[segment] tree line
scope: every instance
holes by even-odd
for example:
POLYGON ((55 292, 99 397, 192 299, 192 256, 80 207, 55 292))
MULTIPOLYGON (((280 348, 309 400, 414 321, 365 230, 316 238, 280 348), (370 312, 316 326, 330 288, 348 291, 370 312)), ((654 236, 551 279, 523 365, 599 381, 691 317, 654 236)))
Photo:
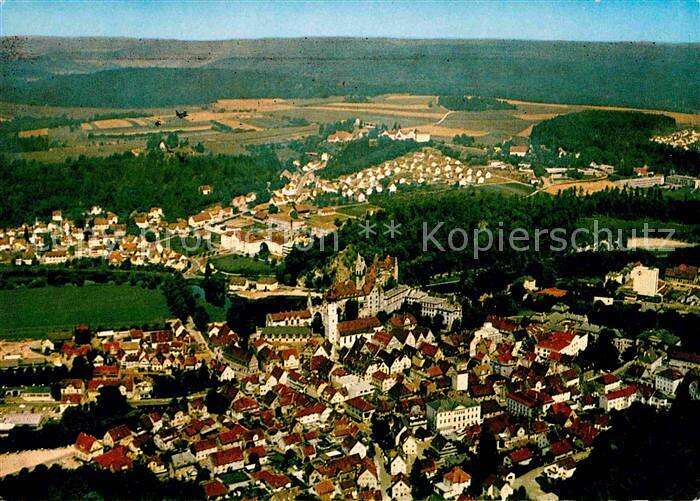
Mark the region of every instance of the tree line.
POLYGON ((98 205, 119 215, 123 220, 134 211, 145 211, 154 206, 161 207, 169 220, 190 215, 216 202, 228 204, 234 196, 251 192, 267 192, 268 184, 273 189, 282 183, 278 177, 283 167, 272 150, 258 147, 248 155, 208 155, 180 157, 157 151, 138 156, 129 152, 104 158, 85 158, 69 159, 59 165, 0 157, 0 175, 4 181, 0 185, 0 226, 15 225, 32 221, 36 218, 47 219, 53 210, 62 209, 69 217, 78 218, 93 205, 98 205), (205 197, 199 193, 198 186, 209 184, 215 189, 211 196, 205 197))
MULTIPOLYGON (((700 220, 700 200, 677 200, 665 196, 658 190, 609 190, 587 195, 579 195, 570 190, 554 196, 542 195, 526 198, 505 195, 472 188, 426 194, 418 191, 375 200, 383 209, 367 219, 379 230, 369 238, 364 238, 361 229, 364 221, 348 221, 338 232, 338 248, 342 250, 350 246, 365 256, 390 254, 400 259, 402 281, 410 283, 429 283, 431 277, 438 274, 488 268, 511 271, 522 274, 532 267, 536 271, 552 267, 549 261, 554 255, 565 256, 571 248, 560 252, 549 251, 558 247, 549 234, 541 235, 539 252, 532 245, 523 253, 506 244, 503 250, 493 248, 474 257, 471 241, 466 249, 460 252, 442 251, 431 243, 423 250, 424 232, 423 223, 431 230, 441 224, 434 236, 446 248, 450 230, 457 228, 466 230, 471 240, 474 229, 491 230, 496 238, 500 229, 507 236, 515 228, 524 228, 532 237, 537 229, 561 228, 569 235, 580 226, 580 219, 598 214, 635 219, 650 217, 655 219, 680 221, 689 224, 698 224, 700 220), (393 221, 401 226, 401 233, 394 238, 380 229, 393 221)), ((279 271, 279 276, 288 283, 295 283, 300 278, 305 278, 309 285, 327 286, 332 278, 326 273, 317 275, 314 270, 324 270, 335 254, 332 240, 327 237, 322 248, 320 239, 308 251, 294 248, 279 271)))
POLYGON ((351 174, 372 166, 378 165, 387 160, 391 160, 417 150, 426 145, 417 143, 413 141, 395 141, 385 137, 381 137, 374 139, 366 137, 361 139, 349 142, 335 155, 330 159, 326 167, 318 174, 325 179, 334 179, 340 176, 351 174))
POLYGON ((691 150, 687 151, 650 141, 651 136, 676 130, 676 120, 666 115, 636 112, 599 110, 587 110, 579 112, 562 115, 541 122, 533 127, 530 139, 535 149, 542 146, 554 151, 560 148, 573 155, 565 157, 564 161, 576 167, 586 167, 592 162, 614 165, 618 174, 631 176, 634 168, 647 165, 654 171, 669 172, 673 170, 694 175, 700 174, 700 152, 691 150))

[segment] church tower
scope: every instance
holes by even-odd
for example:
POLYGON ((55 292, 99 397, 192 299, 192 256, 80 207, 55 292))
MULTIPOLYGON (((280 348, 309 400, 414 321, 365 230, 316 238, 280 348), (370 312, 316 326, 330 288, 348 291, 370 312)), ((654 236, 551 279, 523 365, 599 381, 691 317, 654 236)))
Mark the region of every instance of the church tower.
POLYGON ((338 311, 337 303, 333 302, 327 302, 322 310, 322 318, 325 330, 326 338, 335 346, 339 342, 338 321, 338 311))

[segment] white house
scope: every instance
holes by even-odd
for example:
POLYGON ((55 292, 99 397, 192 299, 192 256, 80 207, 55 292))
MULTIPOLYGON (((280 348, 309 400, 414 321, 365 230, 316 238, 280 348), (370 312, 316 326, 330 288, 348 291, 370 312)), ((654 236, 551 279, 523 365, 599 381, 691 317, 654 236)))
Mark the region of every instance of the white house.
POLYGON ((473 425, 481 423, 481 407, 479 403, 465 397, 458 398, 446 398, 434 401, 427 404, 426 409, 427 419, 431 429, 443 434, 457 432, 473 425))

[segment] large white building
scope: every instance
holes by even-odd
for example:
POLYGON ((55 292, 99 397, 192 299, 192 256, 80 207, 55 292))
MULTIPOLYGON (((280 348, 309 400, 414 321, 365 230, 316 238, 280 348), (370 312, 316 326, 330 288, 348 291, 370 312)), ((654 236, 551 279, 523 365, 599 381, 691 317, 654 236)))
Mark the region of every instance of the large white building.
POLYGON ((580 333, 557 331, 551 333, 544 339, 537 343, 535 347, 535 352, 537 356, 544 360, 551 359, 553 355, 556 357, 563 355, 575 356, 582 351, 588 346, 588 335, 585 333, 580 333))
POLYGON ((476 350, 479 343, 484 340, 490 341, 496 344, 500 343, 503 338, 503 336, 499 330, 493 326, 491 322, 485 322, 482 327, 474 332, 474 335, 470 343, 470 357, 474 357, 476 354, 476 350))
POLYGON ((645 296, 655 296, 659 288, 658 286, 659 270, 658 268, 649 268, 642 265, 638 265, 631 270, 630 277, 632 281, 632 288, 638 295, 645 296))
POLYGON ((406 297, 406 302, 410 304, 419 304, 421 309, 420 315, 424 317, 433 318, 439 314, 443 317, 447 329, 451 329, 455 320, 461 320, 462 314, 462 309, 460 305, 450 302, 449 299, 436 297, 419 290, 414 290, 406 297))
POLYGON ((628 408, 636 400, 637 390, 635 386, 631 385, 626 387, 609 392, 600 396, 599 399, 599 405, 604 411, 608 412, 612 410, 622 410, 628 408))
POLYGON ((655 388, 666 394, 666 395, 675 396, 678 388, 684 377, 683 373, 679 370, 671 368, 668 368, 655 374, 655 388))
POLYGON ((426 412, 428 423, 433 430, 443 434, 449 434, 463 430, 468 427, 481 423, 481 408, 479 403, 467 398, 459 397, 461 398, 445 398, 428 403, 426 407, 426 412))

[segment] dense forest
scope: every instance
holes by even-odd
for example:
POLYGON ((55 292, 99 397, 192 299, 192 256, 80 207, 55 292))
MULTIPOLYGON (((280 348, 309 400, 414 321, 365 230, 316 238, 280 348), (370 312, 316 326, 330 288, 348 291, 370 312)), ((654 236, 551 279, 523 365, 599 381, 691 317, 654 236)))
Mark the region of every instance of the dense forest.
POLYGON ((699 402, 689 402, 680 397, 670 412, 657 411, 649 407, 638 404, 623 412, 614 414, 610 429, 597 438, 591 456, 580 463, 572 478, 556 489, 559 496, 563 499, 694 499, 700 491, 700 478, 697 474, 699 466, 697 462, 700 455, 700 437, 696 423, 700 415, 699 402))
MULTIPOLYGON (((361 229, 362 220, 344 224, 338 234, 339 250, 351 246, 365 256, 392 254, 400 259, 402 281, 410 283, 427 283, 436 274, 488 268, 541 275, 544 268, 551 267, 547 260, 555 254, 566 254, 570 248, 556 252, 560 246, 549 233, 541 236, 539 252, 533 246, 535 230, 561 228, 569 235, 578 227, 582 218, 600 215, 633 220, 649 218, 679 222, 692 225, 700 224, 700 200, 677 200, 664 196, 660 190, 604 191, 585 196, 576 195, 572 190, 554 196, 542 195, 524 198, 473 189, 430 193, 430 197, 420 192, 408 193, 376 200, 383 210, 369 218, 370 223, 376 225, 372 238, 364 238, 361 229), (490 230, 497 240, 499 231, 503 231, 507 240, 510 230, 524 228, 531 237, 529 248, 523 252, 513 250, 507 241, 502 250, 495 247, 474 257, 473 229, 490 230), (465 230, 469 240, 466 249, 456 252, 442 251, 430 241, 424 250, 425 235, 443 222, 433 237, 447 250, 450 231, 456 228, 465 230), (401 234, 394 239, 381 229, 392 221, 401 225, 401 234)), ((312 284, 323 285, 330 277, 313 278, 315 269, 323 269, 333 254, 332 241, 328 240, 322 252, 318 242, 309 250, 303 251, 295 248, 285 261, 282 277, 285 281, 294 282, 300 277, 308 278, 312 284)), ((578 245, 584 245, 590 241, 583 237, 577 240, 578 245)), ((457 234, 453 236, 455 243, 462 244, 461 236, 457 234)), ((479 239, 479 245, 483 247, 487 243, 479 239)), ((479 238, 486 238, 485 232, 479 238)))
POLYGON ((74 470, 64 469, 57 465, 48 467, 40 465, 30 472, 23 470, 19 474, 0 478, 0 490, 9 498, 17 500, 45 499, 50 500, 75 499, 99 499, 110 500, 133 499, 150 500, 173 499, 204 499, 203 489, 196 483, 177 480, 162 481, 156 475, 143 465, 137 463, 131 470, 114 473, 87 465, 74 470))
POLYGON ((62 209, 75 217, 93 205, 99 205, 124 217, 135 210, 146 210, 154 205, 162 207, 168 219, 187 216, 215 202, 229 203, 234 196, 253 191, 264 191, 268 184, 280 183, 279 176, 282 166, 273 152, 264 148, 257 148, 253 154, 235 156, 211 155, 179 157, 155 151, 137 157, 130 153, 118 154, 105 158, 79 158, 60 164, 48 164, 0 157, 0 176, 4 180, 0 185, 0 226, 31 222, 35 217, 46 218, 56 209, 62 209), (214 190, 212 196, 202 197, 197 188, 205 184, 211 185, 214 190))
POLYGON ((686 151, 676 149, 650 141, 651 135, 668 132, 675 129, 676 123, 674 119, 665 115, 631 112, 596 110, 588 110, 580 112, 562 115, 542 122, 534 126, 530 138, 533 145, 541 145, 551 149, 561 148, 570 153, 581 153, 578 158, 572 158, 573 163, 578 166, 586 166, 592 161, 615 165, 619 174, 630 175, 635 167, 647 165, 655 170, 667 172, 673 169, 678 171, 697 175, 700 171, 700 153, 696 151, 686 151))
POLYGON ((469 111, 483 111, 494 110, 515 109, 516 106, 505 101, 492 98, 486 98, 478 96, 450 95, 442 95, 438 97, 438 104, 450 110, 469 111))
POLYGON ((699 53, 695 44, 606 43, 476 40, 311 39, 195 42, 116 39, 44 39, 20 38, 0 47, 8 52, 0 68, 0 91, 5 101, 45 105, 129 107, 203 103, 226 97, 310 97, 335 95, 368 96, 392 92, 440 95, 464 94, 563 103, 612 105, 697 112, 700 108, 699 53), (123 68, 130 61, 155 61, 153 68, 123 68))
POLYGON ((326 179, 334 179, 340 176, 354 173, 371 166, 378 165, 387 160, 394 159, 427 145, 417 143, 413 141, 395 141, 388 138, 380 137, 376 141, 365 138, 349 142, 335 155, 331 159, 319 175, 326 179))

